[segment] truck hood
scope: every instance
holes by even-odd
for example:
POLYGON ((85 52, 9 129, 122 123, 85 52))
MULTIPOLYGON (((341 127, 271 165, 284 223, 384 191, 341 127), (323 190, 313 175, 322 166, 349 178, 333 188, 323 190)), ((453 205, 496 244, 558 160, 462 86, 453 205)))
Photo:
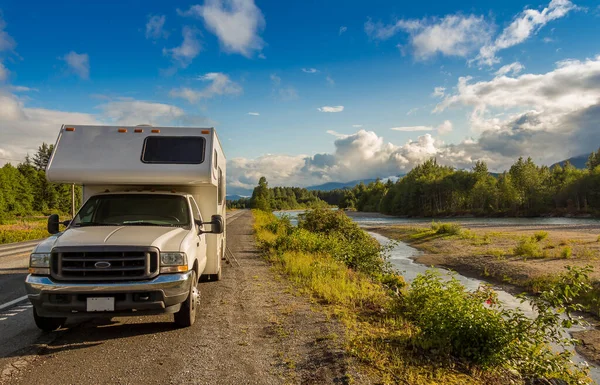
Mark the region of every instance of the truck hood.
POLYGON ((37 253, 50 253, 53 247, 92 246, 153 246, 162 251, 180 251, 180 246, 185 237, 190 233, 190 230, 180 228, 151 226, 105 226, 76 228, 68 229, 64 232, 48 238, 39 244, 34 251, 37 253))

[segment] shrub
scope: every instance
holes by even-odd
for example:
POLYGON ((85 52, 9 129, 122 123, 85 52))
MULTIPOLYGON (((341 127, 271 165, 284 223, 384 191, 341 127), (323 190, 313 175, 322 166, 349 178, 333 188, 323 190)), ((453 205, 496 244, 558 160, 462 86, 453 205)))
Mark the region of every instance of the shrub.
POLYGON ((548 232, 546 231, 538 231, 534 233, 534 237, 537 242, 540 242, 548 237, 548 232))
POLYGON ((519 241, 513 252, 515 256, 520 256, 525 259, 530 258, 539 258, 542 256, 542 252, 540 246, 535 240, 535 238, 527 237, 522 237, 519 241))
POLYGON ((572 258, 572 256, 573 252, 571 247, 567 246, 563 248, 561 252, 561 257, 564 259, 568 259, 572 258))
POLYGON ((436 234, 445 235, 459 235, 461 232, 461 228, 460 224, 456 223, 438 223, 434 221, 433 223, 432 221, 431 229, 435 231, 436 234))

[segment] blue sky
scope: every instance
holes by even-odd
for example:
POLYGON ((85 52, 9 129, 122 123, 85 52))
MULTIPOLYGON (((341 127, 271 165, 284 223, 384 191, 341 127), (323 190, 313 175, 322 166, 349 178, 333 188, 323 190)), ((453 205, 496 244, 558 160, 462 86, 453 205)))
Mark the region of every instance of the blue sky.
POLYGON ((214 0, 174 4, 160 1, 102 2, 25 2, 8 0, 1 3, 0 66, 0 162, 20 160, 42 141, 53 142, 61 123, 94 123, 217 126, 230 162, 228 177, 232 191, 251 187, 262 174, 275 184, 305 185, 400 174, 430 156, 464 169, 480 158, 486 160, 492 169, 503 170, 519 155, 530 155, 538 162, 549 163, 599 146, 600 50, 600 9, 597 1, 546 0, 529 3, 518 1, 491 2, 471 1, 419 2, 412 4, 395 1, 284 1, 214 0))

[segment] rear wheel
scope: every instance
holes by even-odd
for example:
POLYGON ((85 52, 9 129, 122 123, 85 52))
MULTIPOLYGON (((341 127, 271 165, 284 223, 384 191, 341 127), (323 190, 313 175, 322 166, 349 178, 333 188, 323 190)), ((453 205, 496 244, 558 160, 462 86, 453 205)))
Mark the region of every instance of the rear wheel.
POLYGON ((66 321, 66 317, 55 318, 51 317, 45 317, 38 315, 37 311, 34 306, 33 312, 34 318, 37 327, 42 330, 48 332, 54 331, 60 328, 64 325, 66 321))
POLYGON ((174 314, 174 321, 177 326, 182 327, 188 327, 194 324, 196 317, 197 308, 199 303, 199 291, 197 287, 198 282, 196 272, 192 271, 191 283, 188 298, 182 303, 181 308, 178 312, 174 314))

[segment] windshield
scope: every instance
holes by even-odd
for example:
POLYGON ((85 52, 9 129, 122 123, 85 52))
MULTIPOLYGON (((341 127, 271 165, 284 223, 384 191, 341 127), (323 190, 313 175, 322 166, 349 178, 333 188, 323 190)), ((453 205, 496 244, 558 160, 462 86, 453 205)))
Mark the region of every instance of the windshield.
POLYGON ((190 217, 187 201, 184 197, 176 196, 149 194, 117 194, 94 196, 88 200, 76 216, 71 225, 72 227, 93 226, 155 226, 190 227, 190 217))

